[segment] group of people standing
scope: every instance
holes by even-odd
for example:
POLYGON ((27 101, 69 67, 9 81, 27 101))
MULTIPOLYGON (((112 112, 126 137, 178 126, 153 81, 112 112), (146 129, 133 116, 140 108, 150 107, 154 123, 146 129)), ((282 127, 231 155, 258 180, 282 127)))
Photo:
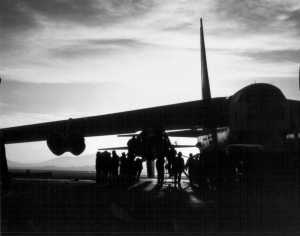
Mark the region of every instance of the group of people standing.
MULTIPOLYGON (((169 177, 172 178, 173 176, 174 180, 174 184, 180 186, 181 184, 181 177, 185 167, 184 160, 182 156, 182 153, 180 152, 177 153, 175 149, 171 149, 167 157, 167 163, 165 166, 165 167, 168 171, 169 177)), ((163 174, 165 173, 159 173, 160 171, 158 167, 157 166, 158 174, 158 183, 161 184, 162 184, 164 179, 163 180, 164 175, 163 174)))
POLYGON ((108 182, 113 183, 123 182, 122 183, 135 181, 139 180, 143 168, 142 163, 142 159, 137 158, 133 155, 127 154, 127 155, 123 152, 121 156, 118 156, 116 152, 114 151, 111 153, 107 151, 102 152, 98 151, 96 155, 96 183, 104 183, 108 182))
MULTIPOLYGON (((186 162, 184 160, 181 152, 177 152, 173 147, 166 157, 156 159, 157 180, 157 184, 161 186, 164 182, 165 172, 166 169, 170 179, 173 178, 175 186, 181 187, 181 178, 184 171, 187 170, 187 175, 190 181, 191 185, 197 184, 204 185, 210 185, 217 180, 220 175, 224 176, 229 172, 219 173, 221 168, 218 168, 218 164, 225 165, 219 155, 215 155, 215 153, 206 152, 196 155, 190 154, 186 162), (218 156, 219 161, 215 161, 218 156)), ((140 180, 139 179, 143 168, 143 161, 141 158, 137 157, 129 152, 126 155, 124 151, 120 157, 115 151, 110 152, 106 151, 102 152, 98 151, 96 155, 96 179, 97 183, 128 183, 140 180)))

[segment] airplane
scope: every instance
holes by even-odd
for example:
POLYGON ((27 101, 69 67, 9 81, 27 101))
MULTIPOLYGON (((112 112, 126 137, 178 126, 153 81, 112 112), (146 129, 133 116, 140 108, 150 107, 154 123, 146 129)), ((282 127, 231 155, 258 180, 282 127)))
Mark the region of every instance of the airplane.
MULTIPOLYGON (((5 144, 20 143, 36 141, 46 141, 49 148, 54 154, 59 156, 65 152, 70 152, 75 155, 81 154, 85 149, 85 137, 134 133, 140 130, 138 145, 145 147, 151 152, 156 152, 158 158, 164 155, 165 150, 169 147, 168 136, 195 137, 208 134, 215 145, 221 142, 231 145, 237 144, 242 145, 261 145, 267 150, 281 148, 287 134, 293 134, 299 144, 300 120, 300 101, 288 99, 278 87, 265 83, 259 83, 251 84, 241 89, 229 97, 211 97, 202 19, 200 19, 201 76, 202 94, 202 100, 174 104, 95 116, 49 122, 0 129, 1 173, 5 177, 7 170, 7 165, 5 151, 5 144)), ((148 156, 149 160, 154 157, 148 156)))

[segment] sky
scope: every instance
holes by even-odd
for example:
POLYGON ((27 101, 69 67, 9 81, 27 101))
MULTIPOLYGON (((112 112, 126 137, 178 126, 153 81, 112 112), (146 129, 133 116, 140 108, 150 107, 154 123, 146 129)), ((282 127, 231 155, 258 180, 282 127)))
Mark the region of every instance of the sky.
MULTIPOLYGON (((246 85, 260 82, 269 83, 279 87, 287 98, 299 99, 298 70, 300 59, 300 2, 296 0, 225 0, 121 0, 0 0, 0 75, 3 80, 0 86, 0 128, 78 117, 88 116, 201 99, 199 28, 199 19, 203 16, 208 65, 212 96, 230 96, 246 85)), ((45 142, 7 145, 7 155, 10 160, 22 162, 37 162, 46 160, 54 157, 47 148, 45 142)), ((97 147, 107 145, 111 146, 125 144, 127 140, 110 136, 86 139, 87 149, 83 154, 95 152, 97 147)), ((196 140, 180 140, 180 142, 196 143, 196 140)))

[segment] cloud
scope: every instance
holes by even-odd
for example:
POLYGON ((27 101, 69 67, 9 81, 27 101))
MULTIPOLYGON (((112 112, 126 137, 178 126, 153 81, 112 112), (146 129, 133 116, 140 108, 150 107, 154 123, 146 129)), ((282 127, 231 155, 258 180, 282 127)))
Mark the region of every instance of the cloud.
POLYGON ((295 23, 299 25, 299 10, 293 10, 293 7, 296 3, 292 1, 287 1, 283 2, 279 1, 261 0, 255 0, 251 1, 243 0, 228 0, 226 1, 216 1, 215 13, 218 13, 221 19, 226 20, 232 21, 239 24, 241 31, 248 32, 268 33, 273 32, 282 32, 282 30, 289 30, 292 28, 297 31, 300 31, 300 29, 295 27, 295 23))
POLYGON ((3 128, 17 126, 21 125, 32 124, 42 122, 48 122, 52 121, 57 120, 58 116, 49 114, 35 113, 23 112, 19 112, 15 111, 15 112, 0 114, 1 126, 0 128, 3 128))
POLYGON ((41 32, 47 30, 52 32, 61 27, 68 29, 79 26, 92 28, 93 27, 110 27, 114 24, 119 23, 123 23, 128 19, 136 18, 150 11, 155 5, 153 0, 125 0, 121 1, 117 0, 53 0, 49 1, 33 0, 0 0, 0 30, 1 36, 0 47, 1 51, 21 49, 32 42, 26 40, 33 38, 41 32))
POLYGON ((14 31, 27 30, 37 26, 38 24, 32 15, 31 15, 26 6, 27 4, 23 1, 19 1, 3 0, 1 1, 0 2, 0 26, 1 30, 12 31, 14 31))
POLYGON ((129 49, 138 49, 150 46, 150 44, 141 41, 136 39, 128 38, 113 38, 109 39, 90 39, 74 40, 68 41, 66 45, 51 49, 49 51, 50 56, 66 59, 65 58, 71 59, 80 57, 83 58, 87 56, 92 56, 90 55, 98 56, 110 54, 115 52, 120 53, 124 50, 129 49))
POLYGON ((44 1, 36 0, 0 0, 0 24, 1 28, 17 31, 21 29, 26 30, 37 26, 43 21, 55 22, 56 24, 65 23, 69 23, 91 25, 102 25, 111 24, 127 17, 135 17, 148 11, 154 6, 154 2, 150 0, 126 0, 122 1, 114 0, 103 0, 99 1, 91 0, 69 0, 71 1, 59 0, 44 1))
POLYGON ((20 114, 27 114, 27 117, 31 117, 35 113, 35 117, 39 114, 42 116, 54 114, 58 117, 69 118, 64 116, 76 116, 79 112, 87 114, 92 114, 98 111, 97 107, 102 104, 103 99, 114 95, 114 91, 118 91, 119 85, 112 82, 90 83, 55 83, 35 83, 5 80, 1 85, 0 101, 1 115, 11 116, 12 123, 15 115, 19 121, 20 114))
POLYGON ((280 50, 258 51, 252 52, 250 51, 242 53, 241 54, 245 56, 253 58, 254 60, 258 60, 262 62, 276 62, 274 63, 286 62, 299 63, 300 61, 300 49, 291 50, 285 49, 284 50, 280 50))
POLYGON ((297 28, 297 33, 300 34, 300 9, 296 9, 298 10, 293 10, 289 12, 288 16, 286 17, 286 21, 291 22, 294 26, 296 30, 297 28))
POLYGON ((178 31, 190 29, 193 25, 193 23, 191 22, 184 22, 182 23, 181 23, 170 26, 165 27, 164 30, 169 31, 178 31))

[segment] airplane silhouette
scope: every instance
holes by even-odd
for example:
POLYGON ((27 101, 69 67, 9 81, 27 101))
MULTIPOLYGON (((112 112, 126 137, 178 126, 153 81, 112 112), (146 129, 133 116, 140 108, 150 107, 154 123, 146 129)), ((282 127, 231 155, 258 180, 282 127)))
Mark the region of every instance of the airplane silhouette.
POLYGON ((6 163, 5 150, 5 144, 29 142, 46 140, 49 148, 56 156, 68 151, 75 155, 81 154, 85 149, 85 137, 119 134, 128 134, 142 131, 139 135, 139 145, 151 151, 160 149, 163 142, 168 142, 168 136, 197 137, 203 135, 209 135, 215 146, 222 142, 228 145, 260 145, 267 149, 280 148, 287 134, 295 134, 294 138, 299 139, 300 123, 300 101, 287 99, 280 89, 270 84, 262 83, 250 84, 228 97, 211 97, 204 38, 202 19, 200 19, 201 76, 202 86, 202 100, 180 103, 123 112, 43 123, 21 126, 0 129, 1 163, 6 163))

